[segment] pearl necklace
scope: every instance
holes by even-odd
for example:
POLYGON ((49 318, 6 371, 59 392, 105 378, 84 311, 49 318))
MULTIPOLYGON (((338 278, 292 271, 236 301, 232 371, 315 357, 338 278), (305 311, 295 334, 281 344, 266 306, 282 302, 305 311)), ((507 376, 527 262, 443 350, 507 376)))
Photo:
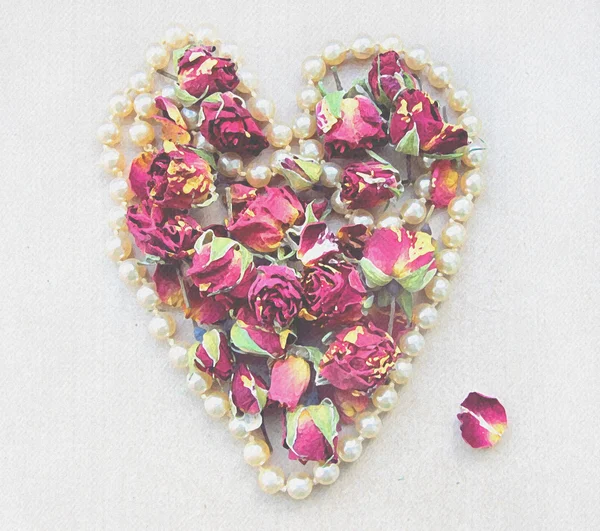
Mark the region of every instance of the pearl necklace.
MULTIPOLYGON (((309 57, 302 62, 301 73, 307 84, 297 92, 297 103, 301 111, 290 126, 275 122, 275 106, 272 101, 257 95, 257 78, 252 72, 240 67, 237 72, 240 83, 235 91, 247 99, 246 105, 253 118, 266 125, 266 137, 274 150, 268 162, 262 162, 257 158, 246 167, 241 157, 234 153, 221 153, 217 167, 218 173, 230 181, 241 180, 256 188, 264 188, 281 168, 281 161, 292 152, 291 144, 296 138, 300 155, 320 162, 322 169, 320 184, 327 188, 337 188, 331 199, 333 209, 354 224, 361 223, 370 227, 400 227, 404 224, 419 225, 426 220, 432 183, 430 169, 435 160, 424 155, 418 158, 424 173, 413 182, 415 198, 404 201, 394 214, 386 214, 376 219, 366 210, 350 211, 340 199, 339 188, 343 170, 337 163, 325 161, 323 143, 313 138, 317 131, 315 108, 322 97, 318 85, 332 69, 339 69, 348 58, 364 61, 381 52, 394 51, 400 54, 411 71, 426 78, 430 86, 443 92, 450 108, 460 114, 457 123, 467 131, 471 142, 462 157, 462 163, 471 170, 463 174, 459 184, 463 194, 452 199, 447 208, 448 219, 441 231, 441 241, 445 247, 436 254, 437 273, 424 290, 429 301, 416 305, 413 311, 414 328, 400 339, 399 347, 404 355, 390 374, 390 382, 378 388, 371 396, 373 409, 357 415, 355 423, 356 435, 343 435, 338 442, 339 458, 344 462, 354 462, 363 454, 363 441, 376 437, 382 426, 380 414, 392 410, 399 400, 395 385, 405 385, 412 373, 412 359, 424 351, 425 341, 421 331, 434 327, 438 318, 437 305, 448 298, 450 289, 449 277, 457 273, 461 262, 459 251, 466 239, 465 223, 474 210, 473 200, 482 192, 483 179, 479 170, 487 153, 478 140, 482 124, 470 110, 471 96, 467 90, 453 87, 451 69, 445 64, 432 62, 424 47, 405 49, 397 36, 391 36, 378 43, 367 36, 360 36, 348 47, 338 41, 328 42, 320 55, 309 57)), ((168 29, 162 41, 149 47, 146 53, 147 70, 133 74, 126 89, 109 100, 109 120, 99 128, 98 138, 103 146, 100 164, 111 177, 108 193, 117 205, 109 212, 108 223, 113 233, 106 246, 107 255, 117 263, 119 277, 128 285, 137 289, 137 301, 152 314, 147 328, 153 337, 169 344, 169 357, 175 367, 188 368, 188 346, 174 340, 176 322, 172 314, 164 310, 153 283, 146 278, 146 267, 131 257, 133 245, 126 224, 127 206, 134 195, 124 174, 126 166, 125 155, 118 147, 122 138, 122 121, 134 114, 133 122, 128 126, 128 137, 134 145, 146 150, 152 149, 155 128, 147 121, 157 113, 154 97, 161 96, 178 101, 172 84, 154 92, 155 76, 169 65, 172 51, 193 43, 218 46, 220 56, 229 58, 239 65, 241 60, 237 46, 220 43, 212 26, 204 26, 192 34, 178 25, 168 29)), ((213 380, 207 373, 191 372, 188 377, 188 388, 202 398, 207 413, 214 418, 229 417, 228 427, 233 436, 246 441, 243 452, 245 461, 258 469, 258 485, 267 493, 286 492, 294 499, 307 498, 315 485, 329 485, 336 481, 340 473, 339 464, 316 464, 312 474, 293 473, 287 477, 279 467, 266 465, 270 455, 269 446, 243 420, 231 415, 227 393, 212 387, 213 380)), ((198 132, 194 144, 207 152, 215 150, 198 132)), ((182 115, 191 125, 198 120, 197 112, 183 108, 182 115)))

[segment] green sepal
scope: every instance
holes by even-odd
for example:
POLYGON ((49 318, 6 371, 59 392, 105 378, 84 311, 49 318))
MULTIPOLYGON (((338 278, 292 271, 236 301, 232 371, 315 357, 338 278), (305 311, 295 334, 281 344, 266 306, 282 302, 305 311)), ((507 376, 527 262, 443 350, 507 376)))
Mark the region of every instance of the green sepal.
POLYGON ((180 60, 188 49, 192 46, 190 44, 189 46, 185 46, 185 47, 174 50, 172 56, 174 65, 178 70, 178 64, 180 60))
POLYGON ((429 269, 434 260, 433 259, 430 263, 423 266, 406 277, 397 281, 405 290, 411 293, 414 293, 423 289, 431 280, 435 275, 437 271, 437 268, 429 269))
POLYGON ((448 154, 432 154, 428 153, 425 155, 429 158, 437 160, 453 160, 460 159, 464 155, 464 151, 455 151, 455 152, 448 154))
POLYGON ((327 106, 330 112, 334 117, 339 119, 341 116, 341 103, 345 95, 345 91, 336 91, 327 94, 323 97, 324 102, 327 106))
POLYGON ((408 291, 402 288, 396 298, 399 304, 407 318, 409 325, 412 321, 413 309, 413 295, 408 291))
POLYGON ((320 176, 322 172, 322 166, 315 161, 302 159, 296 156, 292 156, 293 160, 300 168, 303 174, 293 169, 282 168, 281 172, 284 176, 294 191, 298 192, 308 190, 319 181, 320 176))
POLYGON ((185 90, 180 88, 176 83, 175 86, 175 95, 178 101, 185 107, 189 107, 197 103, 201 99, 194 96, 185 90))
POLYGON ((396 146, 395 150, 404 154, 412 156, 418 156, 420 148, 420 141, 419 136, 417 130, 416 124, 414 124, 412 129, 408 132, 405 135, 396 146))
POLYGON ((403 72, 402 73, 402 77, 404 84, 405 88, 411 90, 416 88, 415 86, 413 77, 408 74, 409 73, 403 72))
POLYGON ((379 270, 368 258, 362 257, 359 263, 362 270, 364 274, 367 285, 368 288, 381 287, 386 285, 394 278, 379 270))
POLYGON ((194 148, 188 148, 192 151, 207 162, 210 166, 213 171, 216 171, 217 166, 215 158, 213 154, 209 152, 202 149, 194 148))
POLYGON ((262 356, 272 357, 272 354, 263 349, 254 342, 249 335, 249 334, 236 320, 230 331, 230 340, 232 345, 242 352, 255 355, 262 356))

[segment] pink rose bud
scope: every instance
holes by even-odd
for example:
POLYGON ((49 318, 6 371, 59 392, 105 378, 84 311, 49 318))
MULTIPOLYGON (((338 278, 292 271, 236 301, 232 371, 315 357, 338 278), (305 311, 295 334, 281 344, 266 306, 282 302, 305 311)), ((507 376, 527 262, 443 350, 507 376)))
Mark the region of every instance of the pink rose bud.
POLYGON ((234 90, 240 84, 236 72, 236 64, 229 59, 213 56, 217 48, 206 46, 189 47, 177 63, 179 87, 193 96, 199 98, 207 96, 216 92, 226 92, 234 90))
POLYGON ((183 295, 181 289, 177 267, 171 264, 157 264, 157 265, 152 278, 156 287, 156 292, 160 300, 165 304, 176 307, 181 305, 183 301, 183 295))
POLYGON ((269 390, 269 399, 279 403, 289 409, 296 408, 302 396, 306 390, 311 379, 311 371, 308 362, 302 358, 294 356, 290 356, 285 359, 276 361, 272 366, 271 375, 271 382, 269 390))
POLYGON ((235 370, 231 385, 231 399, 236 408, 244 413, 253 414, 257 414, 261 412, 267 403, 268 397, 268 388, 265 382, 259 376, 254 374, 246 364, 239 364, 235 370))
POLYGON ((438 160, 432 165, 431 182, 431 190, 430 199, 436 208, 440 208, 447 207, 456 194, 459 177, 458 173, 454 168, 454 163, 450 160, 438 160))
POLYGON ((195 367, 200 371, 205 372, 216 378, 223 380, 228 380, 233 372, 233 358, 228 343, 226 335, 222 332, 216 329, 212 329, 204 334, 202 338, 202 342, 192 345, 191 350, 195 367))
POLYGON ((396 98, 402 90, 409 88, 415 88, 418 84, 405 63, 396 51, 390 51, 377 55, 373 60, 371 69, 368 75, 368 82, 372 93, 378 103, 388 106, 391 106, 396 98))
POLYGON ((374 160, 366 162, 358 162, 346 166, 342 179, 340 196, 342 200, 351 209, 370 209, 383 203, 394 197, 394 190, 398 190, 398 173, 396 169, 388 164, 374 160))

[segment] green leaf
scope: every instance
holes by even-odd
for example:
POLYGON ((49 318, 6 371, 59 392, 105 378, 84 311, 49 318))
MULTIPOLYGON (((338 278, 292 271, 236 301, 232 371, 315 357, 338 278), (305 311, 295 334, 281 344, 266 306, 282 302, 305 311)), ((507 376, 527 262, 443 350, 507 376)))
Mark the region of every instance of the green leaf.
POLYGON ((402 76, 404 83, 405 87, 410 90, 416 88, 412 76, 405 72, 402 72, 402 76))
POLYGON ((411 293, 406 290, 402 289, 397 296, 397 300, 400 306, 404 312, 407 318, 409 323, 412 321, 413 309, 413 297, 412 293, 411 293))
POLYGON ((189 348, 187 352, 188 362, 188 372, 191 373, 197 372, 198 369, 196 368, 195 363, 195 356, 197 349, 198 348, 200 344, 199 342, 194 342, 189 348))
POLYGON ((420 141, 416 126, 416 123, 411 130, 405 134, 396 147, 396 151, 409 155, 414 156, 418 156, 420 148, 420 141))
POLYGON ((380 286, 379 287, 387 285, 392 279, 392 277, 384 273, 377 268, 371 261, 364 257, 359 262, 367 283, 367 287, 371 288, 380 286))
POLYGON ((217 329, 212 329, 204 334, 202 338, 202 345, 208 355, 213 361, 215 366, 217 364, 220 358, 220 345, 221 337, 217 329))
POLYGON ((220 237, 214 237, 211 243, 211 252, 209 262, 210 263, 220 259, 232 248, 239 244, 237 242, 228 238, 220 237))
POLYGON ((339 422, 339 415, 337 410, 332 401, 328 397, 321 402, 320 406, 309 406, 308 410, 314 423, 324 436, 332 448, 334 447, 334 440, 337 434, 337 426, 339 422))
POLYGON ((334 117, 339 119, 341 116, 341 103, 345 95, 344 91, 338 91, 332 92, 324 96, 324 100, 329 109, 329 110, 334 117))
POLYGON ((272 357, 270 353, 260 347, 252 340, 247 331, 237 322, 232 327, 230 333, 230 340, 233 346, 234 346, 242 352, 262 356, 272 357))
POLYGON ((437 271, 436 268, 429 269, 433 261, 423 266, 406 277, 397 281, 403 288, 409 292, 414 293, 424 288, 431 280, 435 275, 437 271))
POLYGON ((452 160, 459 159, 463 156, 464 152, 462 151, 455 151, 455 152, 448 154, 435 154, 427 153, 427 157, 437 160, 452 160))
POLYGON ((190 150, 194 152, 208 163, 214 171, 215 171, 217 167, 215 158, 213 154, 209 152, 202 149, 194 148, 190 148, 190 150))
POLYGON ((307 350, 309 358, 309 361, 311 361, 315 367, 315 368, 319 366, 320 363, 323 356, 323 352, 319 349, 315 347, 314 347, 303 346, 299 348, 303 348, 307 350))
POLYGON ((178 101, 180 101, 185 107, 189 107, 197 103, 200 99, 193 96, 188 92, 182 89, 176 84, 175 87, 175 95, 178 101))
POLYGON ((178 65, 179 61, 183 56, 187 50, 187 49, 191 47, 192 46, 188 46, 174 50, 172 55, 173 59, 173 62, 176 68, 178 68, 178 65))

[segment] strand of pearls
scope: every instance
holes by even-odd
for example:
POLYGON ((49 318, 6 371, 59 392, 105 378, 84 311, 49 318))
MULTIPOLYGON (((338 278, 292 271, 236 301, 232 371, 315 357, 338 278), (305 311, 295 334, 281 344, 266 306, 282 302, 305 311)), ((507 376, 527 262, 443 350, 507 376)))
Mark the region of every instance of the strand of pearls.
MULTIPOLYGON (((401 53, 409 69, 425 74, 432 87, 445 91, 450 107, 461 114, 457 122, 467 130, 472 141, 461 160, 470 170, 461 177, 460 188, 463 194, 454 198, 447 208, 449 219, 440 236, 445 248, 436 255, 438 272, 424 290, 430 302, 417 305, 413 311, 414 328, 402 337, 399 344, 402 355, 390 373, 390 382, 376 389, 371 398, 373 409, 360 413, 355 420, 356 435, 346 434, 339 438, 337 448, 341 462, 355 462, 362 454, 364 441, 376 437, 382 429, 381 414, 392 410, 398 404, 398 393, 394 385, 405 385, 412 375, 412 359, 424 351, 425 339, 421 332, 435 326, 438 316, 437 305, 448 298, 450 285, 447 277, 456 273, 460 265, 459 251, 466 239, 465 223, 473 213, 473 201, 482 191, 483 179, 479 169, 485 160, 485 148, 477 141, 482 122, 470 111, 471 97, 466 89, 456 89, 451 82, 452 73, 447 64, 431 62, 427 49, 419 46, 405 51, 398 36, 389 36, 378 43, 367 36, 359 36, 349 48, 339 41, 330 41, 319 56, 312 56, 303 61, 300 71, 307 84, 298 92, 296 100, 301 112, 294 120, 291 127, 275 121, 275 105, 271 100, 257 96, 257 77, 251 72, 239 67, 237 91, 247 96, 247 108, 255 119, 267 124, 266 133, 270 143, 275 149, 268 165, 254 161, 245 169, 241 157, 234 153, 223 153, 219 160, 218 171, 227 178, 243 177, 256 188, 268 185, 273 175, 281 170, 281 160, 290 155, 293 138, 299 142, 299 155, 321 162, 322 168, 321 185, 336 189, 331 200, 333 209, 353 223, 383 227, 421 224, 427 218, 431 183, 431 173, 423 173, 414 183, 415 199, 410 199, 400 206, 400 216, 387 216, 375 222, 371 213, 361 210, 349 211, 338 196, 343 170, 338 164, 324 161, 323 144, 313 138, 317 130, 314 110, 322 96, 315 84, 324 78, 329 68, 339 66, 350 57, 363 62, 379 52, 394 51, 401 53)), ((126 224, 127 205, 134 195, 123 172, 126 166, 125 156, 118 147, 122 139, 122 120, 135 115, 128 131, 131 143, 145 150, 153 149, 154 131, 148 120, 158 112, 153 101, 159 94, 177 102, 173 86, 168 86, 159 92, 153 92, 153 76, 157 70, 167 68, 173 50, 180 48, 192 41, 207 45, 221 44, 212 26, 202 26, 193 35, 177 24, 168 29, 162 42, 149 46, 146 52, 147 70, 134 73, 124 91, 113 96, 109 102, 109 120, 98 129, 98 138, 103 147, 99 165, 112 177, 108 193, 116 204, 109 214, 108 223, 113 233, 106 246, 107 255, 117 263, 119 276, 126 284, 137 288, 136 299, 152 316, 148 327, 151 334, 169 345, 169 357, 174 367, 189 368, 189 348, 173 340, 177 325, 171 314, 162 311, 155 285, 146 278, 146 268, 131 256, 133 246, 126 224)), ((286 478, 282 468, 267 465, 271 453, 268 444, 256 435, 245 419, 233 416, 227 394, 219 387, 215 389, 213 379, 207 374, 191 368, 187 378, 188 388, 203 399, 206 412, 213 418, 228 418, 228 430, 237 439, 246 440, 243 451, 244 461, 258 469, 259 487, 267 493, 287 492, 293 499, 304 499, 310 495, 315 485, 331 485, 339 478, 340 466, 333 463, 317 463, 311 474, 294 472, 286 478)), ((237 45, 222 43, 219 53, 239 63, 241 59, 237 45)), ((184 108, 181 113, 190 124, 198 121, 197 112, 184 108)), ((199 133, 195 141, 197 146, 210 151, 215 151, 199 133)), ((433 159, 422 157, 421 164, 425 170, 430 170, 433 159)))

